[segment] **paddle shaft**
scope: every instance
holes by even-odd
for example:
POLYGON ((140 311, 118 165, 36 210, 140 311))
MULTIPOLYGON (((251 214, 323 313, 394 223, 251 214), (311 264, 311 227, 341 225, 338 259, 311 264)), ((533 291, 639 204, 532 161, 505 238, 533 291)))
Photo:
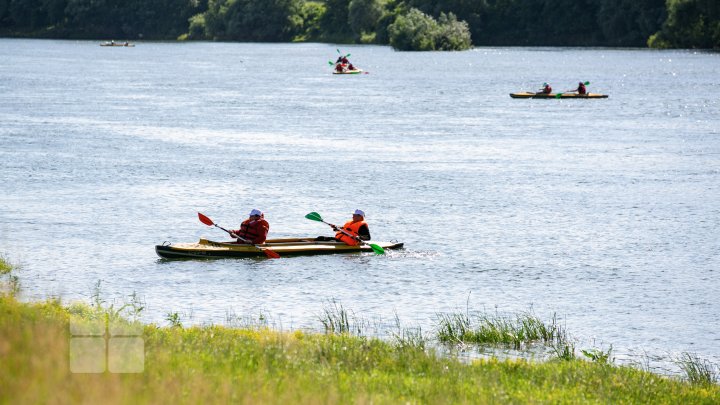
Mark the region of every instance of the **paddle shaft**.
POLYGON ((251 244, 259 249, 263 250, 265 249, 261 247, 242 237, 241 237, 233 232, 226 229, 216 224, 213 225, 225 231, 231 235, 233 237, 247 244, 251 244))

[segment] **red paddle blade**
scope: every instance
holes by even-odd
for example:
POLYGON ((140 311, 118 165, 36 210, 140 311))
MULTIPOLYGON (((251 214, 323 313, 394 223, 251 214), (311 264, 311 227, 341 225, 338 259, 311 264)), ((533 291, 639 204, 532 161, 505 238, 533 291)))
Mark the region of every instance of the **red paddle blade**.
POLYGON ((280 258, 280 255, 276 252, 272 250, 268 249, 263 249, 264 252, 267 258, 278 259, 280 258))
POLYGON ((212 220, 206 216, 201 213, 198 212, 198 217, 201 222, 209 226, 213 226, 214 224, 212 220))

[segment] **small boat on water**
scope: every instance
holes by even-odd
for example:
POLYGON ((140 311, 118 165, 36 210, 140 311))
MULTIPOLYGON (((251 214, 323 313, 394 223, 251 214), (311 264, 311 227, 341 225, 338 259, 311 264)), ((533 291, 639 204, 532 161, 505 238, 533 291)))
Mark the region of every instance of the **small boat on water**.
POLYGON ((608 95, 601 94, 595 93, 590 93, 582 95, 575 93, 553 93, 545 94, 547 93, 524 92, 518 93, 510 93, 510 97, 515 98, 521 98, 528 99, 526 98, 539 99, 555 99, 559 98, 566 99, 591 99, 608 98, 608 95))
POLYGON ((363 70, 361 69, 355 69, 351 70, 347 70, 341 71, 334 70, 333 73, 334 74, 359 74, 363 72, 363 70))
MULTIPOLYGON (((294 255, 313 255, 362 252, 373 252, 372 248, 368 245, 351 246, 341 242, 333 241, 317 241, 312 238, 297 238, 269 239, 264 244, 253 245, 234 242, 219 242, 201 238, 197 243, 178 243, 155 245, 156 252, 161 258, 170 259, 194 259, 260 257, 266 256, 263 248, 272 250, 282 257, 294 255)), ((372 245, 377 245, 385 249, 400 249, 405 244, 398 242, 378 242, 372 241, 372 245)))
POLYGON ((136 45, 126 42, 119 42, 109 41, 111 42, 106 42, 100 43, 100 46, 109 47, 107 46, 122 47, 133 47, 136 45))

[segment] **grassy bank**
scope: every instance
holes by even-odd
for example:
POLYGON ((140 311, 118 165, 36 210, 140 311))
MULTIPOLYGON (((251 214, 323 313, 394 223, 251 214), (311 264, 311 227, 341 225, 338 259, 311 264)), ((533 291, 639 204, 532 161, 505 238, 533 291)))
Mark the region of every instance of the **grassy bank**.
POLYGON ((201 403, 205 402, 270 403, 487 403, 492 402, 537 403, 717 403, 720 393, 718 385, 695 385, 659 376, 640 370, 577 360, 530 363, 523 361, 484 360, 466 364, 425 351, 421 347, 341 334, 280 333, 266 329, 238 329, 215 326, 183 328, 145 325, 142 331, 144 346, 144 372, 132 374, 73 374, 69 365, 70 319, 74 316, 93 318, 103 309, 89 306, 64 306, 58 301, 28 304, 19 302, 10 295, 2 295, 0 303, 0 403, 201 403))
MULTIPOLYGON (((524 360, 480 360, 467 364, 429 350, 421 333, 399 333, 392 342, 350 334, 364 323, 340 306, 328 307, 321 319, 327 334, 282 333, 260 326, 241 328, 211 326, 183 328, 179 322, 170 322, 172 326, 140 325, 133 334, 141 338, 142 368, 135 373, 73 373, 72 347, 78 338, 78 325, 89 330, 100 322, 104 325, 124 325, 142 310, 136 301, 121 307, 107 306, 95 295, 92 303, 65 305, 58 300, 24 304, 16 299, 17 277, 12 274, 14 268, 0 256, 0 280, 10 281, 11 287, 0 292, 0 404, 31 403, 390 403, 676 403, 712 404, 720 397, 720 387, 701 377, 709 365, 696 358, 686 358, 691 383, 660 376, 639 369, 574 359, 531 363, 524 360)), ((481 322, 450 315, 439 332, 446 331, 452 340, 505 340, 506 333, 496 333, 500 328, 531 339, 553 339, 558 334, 554 322, 545 329, 529 316, 491 322, 490 318, 478 318, 481 322), (479 334, 493 325, 493 334, 479 334)), ((109 350, 95 353, 100 360, 108 359, 109 350)), ((111 340, 101 339, 106 348, 111 340)))

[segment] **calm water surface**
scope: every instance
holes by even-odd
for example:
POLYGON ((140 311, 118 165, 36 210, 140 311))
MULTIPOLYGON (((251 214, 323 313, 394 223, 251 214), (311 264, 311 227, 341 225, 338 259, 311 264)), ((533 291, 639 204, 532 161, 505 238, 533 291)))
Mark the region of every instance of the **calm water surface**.
POLYGON ((318 316, 331 299, 369 320, 391 320, 396 312, 403 324, 433 331, 438 313, 482 310, 505 313, 531 310, 545 320, 557 314, 582 347, 612 347, 620 360, 642 362, 647 356, 664 369, 683 350, 720 363, 720 92, 720 54, 673 51, 546 48, 481 48, 457 53, 402 53, 378 46, 345 46, 340 49, 370 74, 334 77, 327 62, 338 57, 335 44, 140 43, 134 48, 102 48, 95 42, 0 39, 0 251, 23 266, 20 275, 25 300, 59 296, 66 300, 89 300, 99 280, 103 297, 110 302, 136 293, 146 302, 145 320, 164 324, 167 313, 178 311, 184 324, 226 323, 230 317, 266 315, 282 329, 321 328, 318 316), (202 236, 223 240, 223 232, 201 225, 195 213, 201 211, 223 226, 235 228, 253 207, 265 210, 273 238, 329 234, 327 226, 304 219, 306 213, 317 210, 328 222, 343 223, 355 208, 365 209, 374 240, 403 240, 407 248, 381 257, 369 254, 272 260, 162 261, 154 253, 154 244, 193 241, 202 236), (557 90, 571 89, 579 81, 590 81, 590 91, 610 94, 607 100, 514 100, 507 93, 537 89, 546 80, 557 90))

